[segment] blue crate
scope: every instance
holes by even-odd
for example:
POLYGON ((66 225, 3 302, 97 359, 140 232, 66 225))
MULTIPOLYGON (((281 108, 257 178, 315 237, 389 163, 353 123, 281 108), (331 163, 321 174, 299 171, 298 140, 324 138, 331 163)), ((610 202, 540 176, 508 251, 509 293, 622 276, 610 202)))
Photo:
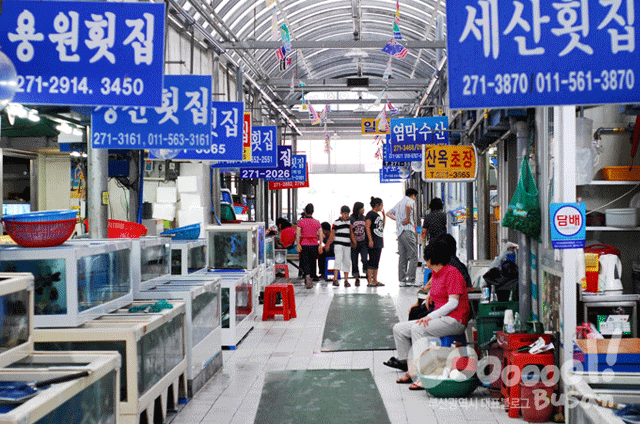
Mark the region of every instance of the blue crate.
POLYGON ((43 211, 3 216, 2 219, 6 221, 23 222, 38 222, 61 221, 65 220, 76 219, 78 211, 74 210, 53 210, 49 211, 43 211))
POLYGON ((200 223, 196 223, 191 225, 180 227, 162 232, 161 235, 167 235, 172 236, 173 240, 198 240, 201 230, 200 223))

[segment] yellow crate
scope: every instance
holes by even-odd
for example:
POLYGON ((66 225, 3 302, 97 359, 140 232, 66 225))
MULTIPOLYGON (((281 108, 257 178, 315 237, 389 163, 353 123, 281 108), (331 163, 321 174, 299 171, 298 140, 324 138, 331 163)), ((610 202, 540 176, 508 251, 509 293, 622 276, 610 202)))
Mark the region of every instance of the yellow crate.
POLYGON ((0 243, 14 243, 15 245, 15 242, 11 239, 9 235, 4 235, 0 236, 0 243))
POLYGON ((603 167, 602 169, 603 175, 605 180, 618 181, 640 181, 640 166, 635 166, 631 167, 625 166, 613 166, 611 167, 603 167))

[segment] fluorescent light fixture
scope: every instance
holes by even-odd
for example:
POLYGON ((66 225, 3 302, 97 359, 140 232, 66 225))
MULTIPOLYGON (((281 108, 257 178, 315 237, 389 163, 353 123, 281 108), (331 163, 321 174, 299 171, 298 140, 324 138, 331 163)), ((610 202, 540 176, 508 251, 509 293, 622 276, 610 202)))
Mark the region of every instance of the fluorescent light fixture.
POLYGON ((367 92, 369 91, 367 87, 353 87, 349 90, 352 92, 367 92))
POLYGON ((370 109, 363 107, 363 105, 362 104, 358 104, 358 106, 352 111, 358 113, 363 113, 368 111, 370 109))
POLYGON ((365 58, 369 56, 367 52, 364 50, 360 48, 353 48, 346 52, 344 56, 348 57, 365 58))

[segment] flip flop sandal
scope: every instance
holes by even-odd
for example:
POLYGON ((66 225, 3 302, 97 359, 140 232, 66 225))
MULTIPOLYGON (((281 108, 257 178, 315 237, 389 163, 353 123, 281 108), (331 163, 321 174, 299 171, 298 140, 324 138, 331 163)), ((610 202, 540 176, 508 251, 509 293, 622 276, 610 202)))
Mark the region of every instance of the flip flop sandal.
POLYGON ((339 286, 339 282, 336 280, 334 280, 332 284, 333 286, 337 287, 339 286))
POLYGON ((414 383, 409 386, 409 390, 415 391, 420 390, 424 390, 424 387, 417 383, 414 383))
MULTIPOLYGON (((396 383, 399 384, 409 384, 413 383, 413 379, 405 374, 404 376, 399 379, 396 380, 396 383)), ((412 384, 412 386, 414 385, 416 384, 412 384)))
POLYGON ((355 280, 355 286, 360 286, 360 281, 357 277, 355 280))

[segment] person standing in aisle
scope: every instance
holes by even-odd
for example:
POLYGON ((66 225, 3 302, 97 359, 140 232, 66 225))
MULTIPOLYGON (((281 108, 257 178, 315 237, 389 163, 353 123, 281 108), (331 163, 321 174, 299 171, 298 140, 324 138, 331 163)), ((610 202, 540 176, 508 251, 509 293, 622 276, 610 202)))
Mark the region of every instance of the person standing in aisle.
POLYGON ((355 278, 355 285, 359 287, 360 281, 360 276, 358 262, 358 257, 360 254, 363 270, 363 274, 366 278, 368 267, 368 245, 365 227, 365 210, 363 202, 355 202, 353 208, 352 214, 350 217, 350 222, 352 226, 352 230, 354 237, 354 241, 352 245, 351 253, 352 273, 355 278))
MULTIPOLYGON (((348 280, 348 275, 351 268, 351 246, 355 241, 349 217, 350 211, 349 206, 343 205, 340 210, 341 216, 333 224, 330 238, 328 243, 334 246, 334 254, 335 261, 333 286, 339 286, 338 275, 341 270, 344 275, 344 287, 350 287, 348 280)), ((356 286, 359 286, 359 282, 356 282, 356 286)))
POLYGON ((383 240, 383 233, 386 220, 386 216, 384 212, 382 199, 375 197, 371 197, 370 203, 372 210, 368 212, 366 216, 365 227, 368 245, 368 266, 367 273, 368 287, 378 287, 385 285, 377 280, 379 263, 382 249, 384 245, 383 240))
POLYGON ((318 255, 322 250, 322 245, 323 235, 320 222, 312 217, 314 210, 314 205, 310 203, 305 206, 303 218, 299 220, 297 224, 296 239, 297 250, 300 254, 300 265, 302 270, 306 288, 309 289, 313 288, 312 278, 315 273, 315 264, 318 255))
MULTIPOLYGON (((317 259, 317 268, 320 274, 313 278, 314 281, 318 281, 324 278, 326 271, 326 260, 329 256, 335 258, 334 247, 329 241, 331 234, 331 225, 327 222, 322 222, 321 226, 323 237, 322 239, 323 245, 322 249, 317 259)), ((314 274, 316 268, 314 263, 314 274)))
POLYGON ((439 198, 433 198, 429 204, 430 213, 426 215, 423 221, 421 236, 423 246, 427 246, 427 235, 429 243, 433 242, 439 237, 447 232, 447 218, 446 214, 443 210, 443 201, 439 198))
POLYGON ((412 188, 408 188, 405 193, 405 197, 386 213, 386 216, 396 221, 396 225, 398 240, 398 250, 399 254, 398 273, 399 283, 400 287, 411 286, 415 285, 415 281, 417 258, 417 240, 415 226, 415 200, 418 193, 416 189, 412 188))

